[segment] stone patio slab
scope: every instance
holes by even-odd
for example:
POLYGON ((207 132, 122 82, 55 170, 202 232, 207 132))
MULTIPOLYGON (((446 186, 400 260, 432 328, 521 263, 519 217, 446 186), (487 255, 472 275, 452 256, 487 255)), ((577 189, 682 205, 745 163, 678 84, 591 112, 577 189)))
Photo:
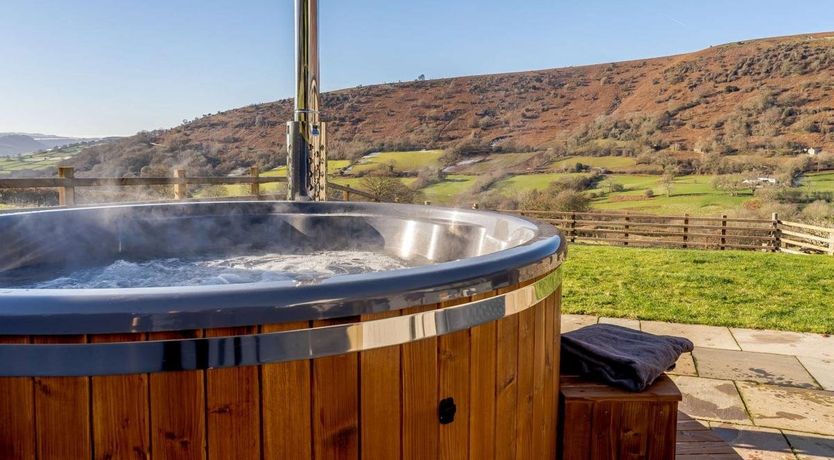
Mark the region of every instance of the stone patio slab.
POLYGON ((826 390, 834 390, 834 359, 813 358, 813 357, 802 356, 797 358, 820 385, 826 390))
POLYGON ((650 321, 641 321, 641 327, 644 332, 660 335, 668 335, 685 337, 692 341, 696 347, 704 347, 737 350, 740 350, 728 328, 713 326, 695 325, 650 321))
POLYGON ((673 375, 679 375, 698 376, 697 371, 691 353, 684 353, 679 358, 674 369, 668 372, 668 374, 673 375))
POLYGON ((812 357, 826 359, 834 359, 834 337, 817 334, 776 331, 731 328, 731 332, 743 351, 749 351, 812 357))
POLYGON ((640 330, 640 321, 631 319, 618 318, 600 317, 598 322, 601 324, 611 324, 636 330, 640 330))
POLYGON ((783 431, 796 453, 798 458, 802 460, 817 460, 830 459, 834 458, 834 437, 797 432, 787 431, 783 431))
POLYGON ((683 395, 683 399, 679 407, 681 411, 695 418, 706 420, 744 424, 752 424, 747 414, 742 401, 733 382, 729 381, 686 376, 671 376, 672 380, 677 384, 683 395))
POLYGON ((739 390, 756 425, 760 426, 829 435, 834 435, 834 392, 761 384, 749 382, 737 382, 739 390))
POLYGON ((778 430, 752 426, 746 426, 709 422, 713 432, 726 442, 745 460, 795 460, 795 457, 784 435, 778 430))
POLYGON ((597 316, 564 314, 563 314, 561 317, 561 332, 563 333, 572 331, 593 324, 597 324, 597 316))
POLYGON ((740 380, 779 385, 820 389, 813 379, 796 357, 784 355, 704 348, 696 348, 693 353, 699 373, 701 377, 731 380, 740 380))

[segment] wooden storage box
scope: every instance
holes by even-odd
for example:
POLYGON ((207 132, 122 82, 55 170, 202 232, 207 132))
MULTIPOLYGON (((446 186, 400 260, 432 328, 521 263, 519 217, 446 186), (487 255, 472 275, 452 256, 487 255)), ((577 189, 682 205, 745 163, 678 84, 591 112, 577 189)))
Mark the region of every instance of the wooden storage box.
POLYGON ((559 408, 560 412, 559 445, 561 449, 559 458, 565 460, 639 459, 666 460, 675 459, 677 412, 678 403, 681 399, 681 393, 668 376, 663 375, 645 392, 634 393, 572 376, 562 376, 561 382, 559 408))

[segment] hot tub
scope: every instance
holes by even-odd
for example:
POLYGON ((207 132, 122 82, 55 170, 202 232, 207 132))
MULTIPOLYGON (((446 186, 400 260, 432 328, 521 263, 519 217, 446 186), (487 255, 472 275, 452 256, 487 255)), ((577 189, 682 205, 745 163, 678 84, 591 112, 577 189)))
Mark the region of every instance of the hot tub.
POLYGON ((495 213, 408 205, 320 202, 212 202, 98 207, 13 213, 0 216, 0 458, 215 458, 416 458, 555 458, 559 353, 560 266, 565 256, 564 240, 553 227, 495 213), (137 264, 157 260, 241 257, 274 252, 300 257, 330 251, 352 251, 385 255, 402 263, 403 268, 330 274, 314 279, 271 279, 224 284, 229 279, 197 285, 159 282, 153 287, 47 289, 48 281, 124 261, 137 264))

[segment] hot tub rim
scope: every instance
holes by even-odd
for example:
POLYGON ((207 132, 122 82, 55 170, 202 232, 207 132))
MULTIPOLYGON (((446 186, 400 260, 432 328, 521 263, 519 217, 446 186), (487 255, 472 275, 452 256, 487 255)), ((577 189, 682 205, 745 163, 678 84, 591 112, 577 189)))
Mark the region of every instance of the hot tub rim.
MULTIPOLYGON (((385 203, 292 203, 277 201, 214 201, 199 203, 208 205, 277 204, 300 209, 331 208, 329 212, 338 213, 347 209, 372 211, 381 216, 393 206, 396 211, 411 210, 421 214, 462 216, 469 215, 515 220, 535 228, 536 236, 515 247, 479 256, 421 267, 333 278, 331 282, 305 286, 234 285, 208 289, 204 287, 138 288, 118 290, 40 290, 0 289, 0 335, 61 335, 152 332, 273 324, 306 320, 321 320, 376 313, 438 303, 512 286, 554 270, 566 256, 566 242, 561 233, 551 225, 522 217, 486 211, 385 203)), ((143 206, 176 206, 184 203, 157 204, 147 204, 86 207, 82 209, 143 206)), ((80 208, 30 211, 39 213, 69 211, 80 208)))

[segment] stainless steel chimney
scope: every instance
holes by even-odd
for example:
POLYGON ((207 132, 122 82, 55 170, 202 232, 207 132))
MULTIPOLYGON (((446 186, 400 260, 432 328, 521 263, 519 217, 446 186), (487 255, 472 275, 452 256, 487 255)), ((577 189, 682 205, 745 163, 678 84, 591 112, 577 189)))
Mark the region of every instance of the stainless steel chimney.
POLYGON ((320 99, 318 29, 318 0, 295 0, 295 43, 296 47, 295 66, 295 101, 294 120, 287 123, 288 171, 288 201, 326 200, 327 161, 325 124, 320 121, 320 99))

